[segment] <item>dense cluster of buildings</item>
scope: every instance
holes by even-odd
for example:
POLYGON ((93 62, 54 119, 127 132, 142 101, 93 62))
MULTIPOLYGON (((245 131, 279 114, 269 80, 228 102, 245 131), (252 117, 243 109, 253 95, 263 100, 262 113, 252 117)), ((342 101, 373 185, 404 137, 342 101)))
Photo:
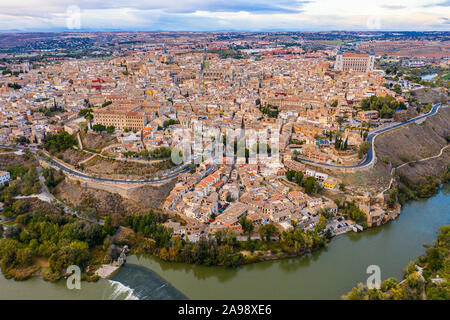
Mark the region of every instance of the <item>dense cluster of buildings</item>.
POLYGON ((240 230, 239 218, 245 215, 257 225, 271 221, 286 229, 291 228, 290 221, 295 220, 305 229, 314 227, 319 210, 337 211, 336 205, 327 199, 311 197, 297 188, 291 189, 283 178, 287 170, 300 171, 306 177, 313 177, 324 188, 336 191, 338 180, 324 173, 309 169, 297 160, 304 158, 318 162, 352 164, 358 162, 357 148, 364 141, 362 123, 379 120, 379 111, 361 111, 359 107, 362 99, 373 96, 398 95, 386 87, 382 73, 374 71, 375 54, 337 53, 331 50, 306 51, 299 46, 284 47, 255 37, 250 40, 212 40, 207 36, 194 44, 188 36, 180 35, 176 41, 167 40, 168 46, 161 43, 143 44, 135 47, 129 52, 114 52, 111 59, 68 59, 30 65, 10 65, 5 67, 20 71, 16 74, 4 74, 0 76, 0 143, 11 143, 22 137, 39 144, 45 135, 71 129, 65 124, 79 117, 82 109, 92 111, 92 125, 113 126, 120 145, 114 147, 117 152, 151 150, 162 147, 174 149, 186 138, 185 130, 194 130, 195 125, 204 128, 200 154, 205 150, 211 150, 223 139, 232 140, 236 138, 231 132, 268 132, 268 136, 277 136, 276 142, 246 140, 246 152, 252 152, 264 144, 269 144, 270 154, 262 155, 256 160, 243 154, 229 156, 215 154, 216 160, 202 159, 194 172, 182 174, 164 204, 165 209, 188 220, 188 233, 194 235, 200 232, 213 232, 221 228, 240 230), (335 149, 337 137, 345 142, 345 148, 335 149), (269 158, 280 157, 275 164, 269 158), (335 54, 336 60, 326 59, 335 54), (220 133, 213 140, 213 132, 220 133))
MULTIPOLYGON (((333 214, 337 213, 337 205, 332 201, 323 197, 313 197, 295 188, 284 180, 285 172, 284 168, 267 175, 263 164, 254 165, 242 164, 236 166, 216 165, 211 161, 202 163, 195 172, 182 175, 164 203, 163 208, 171 213, 179 216, 188 222, 187 228, 197 225, 197 232, 186 231, 190 240, 195 240, 202 233, 208 233, 212 234, 221 229, 230 229, 239 233, 243 230, 239 220, 245 215, 256 227, 271 222, 286 230, 293 227, 291 221, 296 221, 299 228, 310 229, 314 228, 319 218, 319 211, 325 210, 333 214)), ((286 163, 288 168, 304 171, 305 176, 312 176, 318 179, 324 188, 334 190, 338 182, 326 174, 307 169, 299 162, 286 163)))

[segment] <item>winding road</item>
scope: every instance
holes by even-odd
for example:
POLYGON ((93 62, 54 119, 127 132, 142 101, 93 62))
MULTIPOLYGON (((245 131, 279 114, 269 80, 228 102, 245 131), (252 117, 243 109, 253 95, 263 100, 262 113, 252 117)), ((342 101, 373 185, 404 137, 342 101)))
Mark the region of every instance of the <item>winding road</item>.
MULTIPOLYGON (((375 154, 374 141, 378 135, 411 123, 428 117, 437 113, 438 109, 442 106, 436 103, 428 113, 411 119, 395 125, 374 131, 368 135, 366 141, 370 142, 371 146, 364 160, 357 165, 347 166, 312 161, 307 159, 299 158, 299 160, 309 163, 330 167, 341 168, 363 168, 372 164, 372 163, 376 158, 375 154)), ((168 175, 162 178, 139 180, 130 180, 94 177, 73 169, 62 163, 50 157, 50 161, 46 160, 48 162, 54 167, 56 167, 71 175, 86 179, 102 182, 133 184, 155 184, 168 181, 174 179, 180 174, 188 171, 190 169, 186 166, 174 171, 168 175)), ((0 147, 10 148, 20 150, 28 150, 34 153, 38 153, 39 149, 32 147, 27 147, 4 145, 0 145, 0 147)))
POLYGON ((172 173, 162 178, 151 179, 137 180, 113 179, 107 178, 95 177, 88 175, 76 170, 74 170, 65 165, 60 162, 51 159, 51 164, 64 171, 75 176, 87 179, 103 182, 119 183, 134 184, 155 184, 171 180, 176 177, 180 174, 188 171, 190 169, 187 167, 180 170, 176 170, 172 173))
POLYGON ((444 150, 450 147, 450 144, 449 144, 440 149, 440 152, 436 155, 427 157, 417 160, 410 161, 402 164, 398 166, 391 169, 390 171, 391 179, 389 184, 388 187, 379 193, 380 195, 384 194, 387 190, 391 189, 391 187, 395 179, 394 179, 393 175, 396 169, 398 169, 404 166, 408 165, 412 163, 415 163, 427 161, 431 159, 434 159, 439 157, 443 155, 444 150))
MULTIPOLYGON (((188 171, 190 169, 187 167, 182 167, 179 169, 174 171, 168 175, 162 178, 149 179, 139 180, 119 179, 115 179, 96 177, 88 175, 79 171, 75 170, 64 164, 52 158, 48 158, 51 160, 46 159, 42 159, 47 162, 52 166, 62 170, 66 173, 82 178, 95 181, 104 182, 128 184, 156 184, 174 179, 180 174, 188 171)), ((9 148, 19 150, 27 150, 36 153, 41 150, 31 147, 26 147, 7 145, 0 145, 0 147, 9 148)))
POLYGON ((366 141, 370 143, 371 147, 368 152, 364 160, 360 163, 355 165, 347 166, 314 161, 307 159, 301 158, 297 158, 301 161, 308 163, 320 165, 329 167, 354 169, 359 168, 363 168, 372 164, 372 162, 376 160, 374 141, 376 137, 380 134, 390 131, 409 124, 416 121, 426 118, 437 113, 438 109, 441 107, 448 107, 446 106, 441 106, 441 104, 435 104, 432 108, 428 113, 416 117, 398 124, 393 125, 382 129, 376 130, 367 135, 366 141))

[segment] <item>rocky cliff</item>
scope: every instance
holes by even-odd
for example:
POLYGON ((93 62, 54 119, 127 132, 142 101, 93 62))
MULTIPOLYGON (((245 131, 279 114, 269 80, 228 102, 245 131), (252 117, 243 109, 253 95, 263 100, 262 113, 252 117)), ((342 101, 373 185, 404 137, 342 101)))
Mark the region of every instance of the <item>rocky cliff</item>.
POLYGON ((378 137, 375 142, 376 153, 378 160, 386 164, 390 164, 394 167, 402 166, 395 171, 409 180, 415 183, 428 176, 441 177, 446 171, 447 167, 450 163, 450 148, 445 149, 440 157, 432 158, 440 154, 441 149, 450 144, 450 108, 441 108, 438 113, 426 119, 420 123, 413 123, 409 125, 382 135, 378 137), (431 158, 424 161, 416 162, 417 160, 431 158), (400 166, 407 163, 410 164, 400 166))

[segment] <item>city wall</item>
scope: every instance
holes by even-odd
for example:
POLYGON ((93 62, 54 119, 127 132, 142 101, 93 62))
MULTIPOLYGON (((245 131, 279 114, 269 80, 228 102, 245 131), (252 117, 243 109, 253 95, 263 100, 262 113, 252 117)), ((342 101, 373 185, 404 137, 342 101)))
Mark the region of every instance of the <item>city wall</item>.
MULTIPOLYGON (((150 185, 154 187, 158 187, 163 185, 168 182, 145 184, 146 183, 138 184, 116 183, 96 181, 95 180, 87 179, 76 176, 66 173, 65 172, 66 179, 73 182, 80 181, 82 188, 90 188, 97 189, 109 192, 118 194, 125 198, 130 198, 130 193, 135 190, 146 185, 150 185)), ((44 168, 52 167, 48 163, 42 160, 39 160, 40 165, 44 168)))

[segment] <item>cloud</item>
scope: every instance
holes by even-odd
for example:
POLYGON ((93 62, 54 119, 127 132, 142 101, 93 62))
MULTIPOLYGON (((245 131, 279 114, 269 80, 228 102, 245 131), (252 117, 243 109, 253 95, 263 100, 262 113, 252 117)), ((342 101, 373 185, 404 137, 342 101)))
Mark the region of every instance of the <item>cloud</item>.
POLYGON ((407 6, 399 5, 381 5, 381 8, 392 10, 396 10, 403 9, 407 8, 407 6))
POLYGON ((422 7, 428 8, 429 7, 450 7, 450 0, 445 0, 447 1, 443 1, 436 3, 431 3, 422 5, 422 7))
POLYGON ((363 3, 359 0, 243 0, 112 0, 32 0, 10 1, 2 0, 0 4, 0 30, 59 31, 66 30, 67 9, 75 3, 81 10, 81 29, 86 30, 133 30, 152 31, 156 30, 175 31, 216 31, 220 30, 253 31, 288 30, 296 31, 337 30, 368 30, 368 19, 374 17, 381 21, 381 30, 419 30, 448 29, 448 24, 438 18, 447 15, 447 8, 450 1, 436 0, 382 0, 363 3), (430 21, 435 21, 439 26, 430 26, 430 21))
POLYGON ((237 12, 241 11, 252 12, 277 13, 283 12, 288 13, 300 12, 302 7, 312 1, 268 0, 164 0, 130 0, 126 1, 120 0, 112 0, 108 1, 100 0, 81 0, 77 1, 69 0, 24 0, 16 2, 4 2, 0 3, 0 12, 10 15, 18 15, 39 16, 48 15, 65 12, 67 7, 73 5, 77 5, 83 10, 114 9, 118 9, 127 8, 139 10, 157 10, 170 13, 192 13, 198 11, 223 12, 237 12))

